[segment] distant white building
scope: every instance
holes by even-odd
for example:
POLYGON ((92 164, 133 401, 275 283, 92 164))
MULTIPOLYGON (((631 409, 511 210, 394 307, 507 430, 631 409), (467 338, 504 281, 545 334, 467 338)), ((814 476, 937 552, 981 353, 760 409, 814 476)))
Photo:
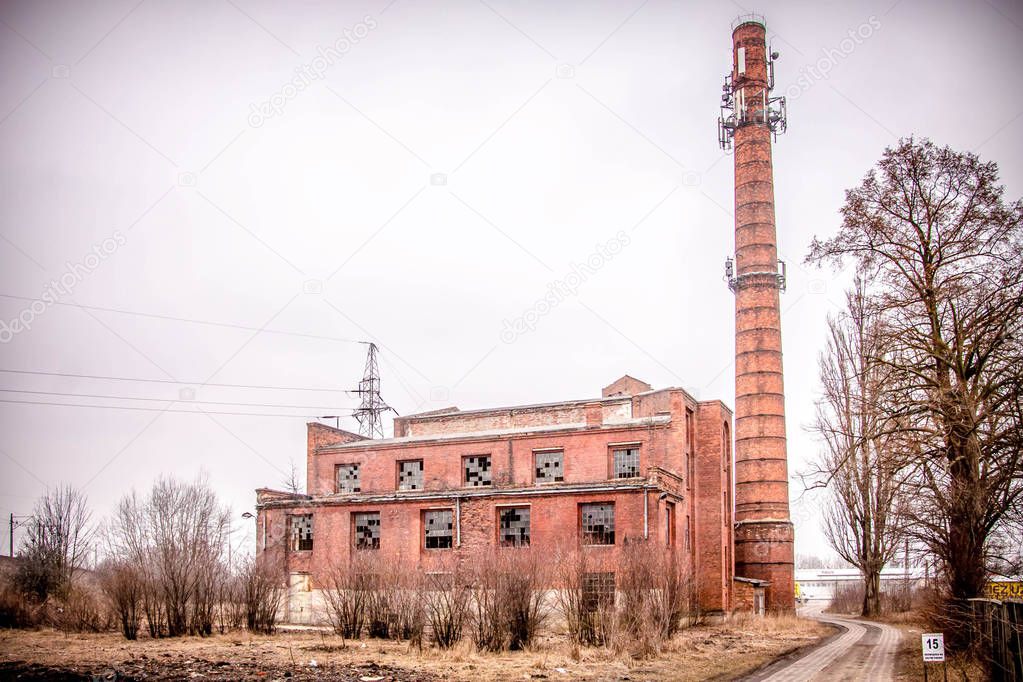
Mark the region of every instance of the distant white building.
MULTIPOLYGON (((862 575, 857 568, 840 568, 838 569, 796 569, 795 575, 798 593, 802 599, 810 601, 830 601, 840 585, 862 584, 862 575)), ((881 589, 900 587, 909 584, 916 586, 922 584, 925 577, 923 568, 911 568, 907 571, 901 568, 884 568, 881 574, 881 589)))

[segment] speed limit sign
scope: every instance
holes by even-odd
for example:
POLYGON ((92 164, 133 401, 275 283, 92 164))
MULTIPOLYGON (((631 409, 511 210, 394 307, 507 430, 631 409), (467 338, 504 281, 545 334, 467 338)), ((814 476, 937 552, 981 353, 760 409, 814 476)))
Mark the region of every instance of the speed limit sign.
POLYGON ((945 662, 945 653, 943 633, 926 633, 922 635, 922 655, 924 663, 933 662, 945 662))

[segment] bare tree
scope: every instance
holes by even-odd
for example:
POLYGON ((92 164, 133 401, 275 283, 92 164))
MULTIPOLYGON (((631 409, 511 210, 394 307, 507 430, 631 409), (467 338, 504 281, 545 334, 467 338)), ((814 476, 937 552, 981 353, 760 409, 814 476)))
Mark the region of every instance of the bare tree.
POLYGON ((840 232, 828 241, 813 241, 808 262, 854 260, 861 276, 872 285, 866 302, 890 351, 883 360, 894 377, 886 403, 899 408, 900 431, 912 441, 906 452, 907 532, 939 558, 952 600, 982 596, 992 559, 992 539, 1021 501, 1023 482, 1020 396, 1023 382, 1023 201, 1005 203, 996 164, 981 162, 976 155, 938 147, 926 140, 906 139, 887 152, 859 186, 847 192, 840 232))
POLYGON ((68 484, 49 491, 37 501, 27 529, 27 539, 20 554, 21 558, 15 579, 22 592, 42 601, 52 594, 61 597, 68 597, 74 573, 83 567, 93 539, 95 530, 91 522, 91 516, 85 495, 68 484))
POLYGON ((847 309, 841 316, 830 318, 828 346, 820 359, 820 374, 824 397, 818 402, 815 429, 823 441, 824 451, 814 476, 819 484, 829 486, 832 504, 823 512, 822 525, 829 543, 840 557, 861 571, 864 581, 862 612, 863 616, 874 616, 880 612, 880 576, 882 567, 894 557, 900 537, 898 525, 900 497, 899 479, 901 464, 898 426, 884 402, 892 372, 881 360, 885 353, 875 320, 865 307, 863 281, 857 280, 855 289, 847 295, 847 309))
POLYGON ((287 476, 282 482, 282 484, 287 491, 294 494, 298 494, 301 493, 303 485, 300 478, 297 467, 293 459, 290 462, 290 469, 287 476))
POLYGON ((222 592, 219 585, 228 572, 224 561, 229 534, 229 511, 219 503, 215 493, 204 479, 183 483, 170 478, 160 478, 145 499, 133 493, 121 500, 110 533, 112 556, 134 566, 143 581, 143 605, 151 636, 194 634, 207 635, 212 632, 216 602, 222 592))

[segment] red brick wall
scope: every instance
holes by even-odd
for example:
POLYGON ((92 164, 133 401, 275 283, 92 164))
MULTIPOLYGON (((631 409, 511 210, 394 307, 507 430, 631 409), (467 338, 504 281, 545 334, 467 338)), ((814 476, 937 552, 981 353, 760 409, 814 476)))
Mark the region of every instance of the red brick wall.
MULTIPOLYGON (((643 538, 643 493, 634 491, 461 500, 458 504, 454 498, 336 506, 300 505, 287 509, 268 509, 261 512, 268 520, 267 556, 286 556, 288 572, 307 572, 313 574, 314 588, 322 587, 326 575, 336 562, 349 560, 352 550, 352 519, 355 512, 374 511, 381 513, 381 541, 379 550, 372 550, 372 555, 383 561, 400 562, 412 568, 418 564, 428 569, 453 554, 463 558, 497 545, 497 509, 504 506, 530 506, 531 546, 553 554, 559 550, 579 546, 578 522, 579 504, 593 502, 613 502, 615 506, 615 546, 591 546, 587 550, 613 560, 621 550, 626 538, 643 538), (455 509, 460 506, 461 545, 451 549, 424 549, 421 513, 429 509, 455 509), (313 513, 313 549, 309 551, 291 551, 287 527, 287 515, 313 513)), ((650 493, 648 515, 650 537, 663 542, 663 507, 657 503, 656 493, 650 493)), ((262 535, 259 527, 257 538, 261 549, 262 535)))
POLYGON ((318 494, 322 486, 321 472, 314 466, 314 454, 318 448, 365 439, 363 436, 322 424, 313 422, 307 424, 307 476, 306 491, 310 494, 318 494))
POLYGON ((634 395, 652 390, 652 386, 647 383, 626 375, 607 386, 602 389, 602 397, 608 397, 618 395, 634 395))
POLYGON ((473 438, 455 441, 378 444, 368 440, 364 446, 315 452, 310 461, 310 488, 317 496, 335 493, 335 466, 344 463, 358 463, 360 467, 360 486, 363 493, 393 492, 396 488, 397 462, 401 460, 422 459, 424 463, 425 490, 459 489, 463 487, 462 457, 490 454, 494 487, 534 485, 534 449, 564 448, 564 474, 566 483, 607 481, 610 473, 608 444, 618 442, 635 442, 640 444, 641 472, 654 465, 677 472, 680 458, 669 451, 669 443, 677 447, 678 436, 666 424, 637 427, 583 429, 555 434, 523 434, 494 438, 473 438))
POLYGON ((695 476, 693 495, 695 501, 696 545, 694 556, 697 563, 698 586, 701 604, 709 611, 730 611, 730 597, 733 568, 732 558, 733 546, 731 507, 731 442, 730 438, 731 414, 720 401, 700 402, 696 414, 696 455, 694 464, 695 476))
POLYGON ((734 611, 741 612, 755 612, 757 607, 756 600, 756 595, 758 591, 763 591, 764 589, 746 581, 733 580, 733 603, 732 607, 734 611))

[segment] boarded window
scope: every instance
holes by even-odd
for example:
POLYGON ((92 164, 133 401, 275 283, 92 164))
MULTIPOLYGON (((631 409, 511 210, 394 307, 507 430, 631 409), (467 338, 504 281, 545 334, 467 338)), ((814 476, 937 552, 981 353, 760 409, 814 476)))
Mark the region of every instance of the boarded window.
POLYGON ((398 490, 419 490, 423 489, 423 473, 424 469, 422 460, 410 460, 398 462, 398 490))
POLYGON ((615 589, 615 572, 592 572, 584 574, 583 585, 583 609, 588 612, 594 612, 601 608, 608 607, 614 603, 615 589))
POLYGON ((449 510, 430 510, 423 513, 424 533, 424 543, 426 549, 445 549, 453 547, 453 512, 449 510))
POLYGON ((530 507, 525 507, 499 508, 499 541, 501 546, 528 546, 530 542, 530 507))
POLYGON ((613 450, 613 478, 625 478, 638 477, 640 474, 640 461, 639 448, 620 448, 613 450))
POLYGON ((361 550, 365 549, 370 550, 375 550, 380 548, 380 512, 363 512, 353 514, 354 534, 354 544, 356 549, 361 550))
POLYGON ((471 487, 491 486, 491 459, 489 455, 469 456, 463 459, 464 469, 464 484, 471 487))
POLYGON ((308 551, 313 549, 313 521, 311 513, 303 515, 292 515, 289 517, 291 544, 292 551, 308 551))
POLYGON ((602 503, 600 504, 583 504, 580 508, 582 542, 586 545, 615 545, 615 528, 614 507, 613 503, 602 503))
POLYGON ((360 492, 360 468, 359 464, 350 463, 348 464, 339 464, 336 468, 336 491, 340 493, 355 493, 360 492))
POLYGON ((539 483, 560 482, 564 481, 563 451, 535 452, 535 481, 539 483))

